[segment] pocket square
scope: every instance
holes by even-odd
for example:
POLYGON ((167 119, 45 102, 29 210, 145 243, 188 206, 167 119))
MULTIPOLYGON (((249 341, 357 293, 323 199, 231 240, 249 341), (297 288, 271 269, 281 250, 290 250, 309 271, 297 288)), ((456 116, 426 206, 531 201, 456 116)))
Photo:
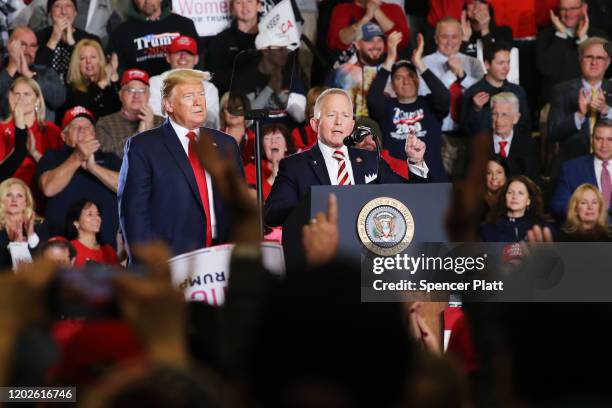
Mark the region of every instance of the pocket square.
POLYGON ((377 174, 375 173, 367 175, 366 173, 365 178, 365 184, 368 184, 375 180, 377 178, 377 174))

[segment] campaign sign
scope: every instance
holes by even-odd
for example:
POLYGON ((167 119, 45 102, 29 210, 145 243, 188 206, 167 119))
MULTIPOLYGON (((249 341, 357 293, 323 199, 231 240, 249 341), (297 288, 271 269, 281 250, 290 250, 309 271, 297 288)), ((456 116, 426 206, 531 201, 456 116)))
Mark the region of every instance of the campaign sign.
POLYGON ((222 31, 230 25, 231 16, 230 15, 229 0, 172 0, 172 8, 173 12, 193 20, 199 36, 212 36, 217 34, 222 31))
MULTIPOLYGON (((172 284, 183 292, 187 301, 200 301, 215 306, 223 305, 228 287, 230 259, 235 244, 225 244, 201 249, 174 257, 169 262, 171 270, 172 284)), ((271 242, 261 242, 263 266, 273 274, 281 276, 285 274, 285 266, 282 245, 271 242)))

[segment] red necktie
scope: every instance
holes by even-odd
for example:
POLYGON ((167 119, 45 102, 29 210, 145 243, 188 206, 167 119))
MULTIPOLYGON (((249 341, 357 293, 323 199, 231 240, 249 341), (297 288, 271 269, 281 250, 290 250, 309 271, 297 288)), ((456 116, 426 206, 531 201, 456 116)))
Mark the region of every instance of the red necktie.
POLYGON ((500 153, 501 157, 506 158, 507 156, 506 147, 508 143, 507 141, 500 141, 499 144, 499 155, 500 153))
POLYGON ((201 200, 204 208, 206 221, 206 237, 205 246, 208 247, 212 245, 212 237, 211 214, 210 209, 207 183, 204 169, 202 168, 195 151, 194 144, 196 141, 196 133, 191 131, 186 134, 189 139, 188 155, 191 166, 193 170, 200 195, 201 200))
POLYGON ((460 117, 461 109, 462 95, 463 91, 459 79, 451 84, 449 89, 450 95, 450 113, 451 117, 455 122, 459 123, 461 119, 460 117))
POLYGON ((344 154, 341 150, 337 150, 333 152, 332 157, 338 161, 338 168, 337 179, 338 185, 351 185, 348 172, 346 168, 345 158, 344 154))
POLYGON ((611 177, 608 170, 608 161, 604 161, 602 165, 601 178, 600 183, 601 181, 601 188, 603 197, 607 207, 605 208, 610 208, 610 203, 612 196, 612 182, 611 177))

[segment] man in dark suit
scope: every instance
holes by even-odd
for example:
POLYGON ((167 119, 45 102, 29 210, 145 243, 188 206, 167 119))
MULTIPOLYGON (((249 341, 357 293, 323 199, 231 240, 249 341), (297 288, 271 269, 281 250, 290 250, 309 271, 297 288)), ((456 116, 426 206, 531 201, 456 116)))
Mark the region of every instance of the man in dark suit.
POLYGON ((536 40, 536 67, 541 75, 541 104, 551 101, 551 89, 556 85, 571 80, 581 74, 581 63, 579 63, 580 47, 587 39, 595 37, 607 37, 605 32, 590 25, 587 15, 587 0, 559 0, 559 15, 551 14, 551 25, 539 31, 536 40))
POLYGON ((513 92, 503 92, 497 94, 491 98, 491 111, 493 134, 492 146, 493 152, 507 158, 512 175, 525 175, 537 183, 541 182, 538 156, 535 144, 529 133, 524 129, 518 125, 521 114, 519 111, 520 107, 520 103, 518 98, 513 92))
POLYGON ((581 156, 575 159, 565 162, 562 167, 559 180, 556 191, 551 204, 552 212, 563 219, 567 213, 567 205, 572 194, 581 184, 588 183, 598 187, 602 193, 609 209, 607 213, 610 213, 610 197, 612 189, 612 181, 610 181, 612 174, 612 121, 607 119, 600 119, 595 126, 592 142, 593 154, 581 156))
POLYGON ((212 183, 210 177, 201 167, 195 153, 193 145, 201 132, 206 131, 220 150, 231 152, 237 167, 242 175, 242 166, 238 147, 233 138, 216 130, 201 128, 207 117, 202 72, 184 69, 175 71, 167 76, 162 87, 163 107, 169 119, 161 126, 131 137, 126 145, 124 159, 121 169, 118 196, 121 228, 128 246, 156 239, 164 240, 176 255, 200 248, 227 241, 230 227, 228 216, 212 183))
MULTIPOLYGON (((579 46, 579 57, 581 73, 581 77, 560 84, 553 88, 551 103, 551 110, 548 125, 548 133, 551 141, 560 143, 557 161, 553 168, 557 169, 562 162, 583 155, 590 154, 590 135, 597 119, 604 117, 608 119, 612 119, 612 83, 603 80, 605 72, 610 64, 610 56, 606 50, 610 43, 605 39, 594 37, 586 40, 579 46)), ((550 61, 551 65, 560 61, 550 61)))
MULTIPOLYGON (((318 142, 309 150, 293 155, 281 160, 278 173, 267 201, 265 219, 267 226, 281 226, 291 211, 308 192, 313 185, 345 185, 379 183, 402 183, 408 181, 395 173, 383 160, 379 161, 375 152, 345 147, 343 143, 344 138, 352 132, 354 124, 352 103, 349 95, 344 89, 332 88, 323 92, 317 99, 314 109, 314 116, 309 123, 318 134, 318 142)), ((406 144, 410 181, 421 182, 427 179, 428 168, 424 161, 425 143, 413 135, 408 138, 406 144)))

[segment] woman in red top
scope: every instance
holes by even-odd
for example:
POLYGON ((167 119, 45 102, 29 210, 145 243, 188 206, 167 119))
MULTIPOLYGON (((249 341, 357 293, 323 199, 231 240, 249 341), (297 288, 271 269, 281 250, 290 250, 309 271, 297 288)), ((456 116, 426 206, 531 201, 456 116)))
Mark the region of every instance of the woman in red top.
POLYGON ((66 235, 76 250, 76 257, 74 265, 78 267, 84 265, 88 262, 93 262, 106 264, 119 265, 119 259, 114 249, 109 245, 99 243, 98 237, 102 220, 98 205, 87 199, 83 199, 76 202, 68 213, 66 221, 66 235))
POLYGON ((0 161, 12 153, 15 146, 16 129, 15 124, 15 114, 18 113, 23 120, 28 135, 27 139, 28 153, 12 176, 24 181, 28 186, 32 187, 32 179, 35 173, 37 163, 47 149, 63 147, 63 142, 60 129, 53 123, 45 120, 46 113, 44 99, 39 85, 32 79, 24 77, 19 77, 10 85, 8 97, 11 113, 7 121, 0 123, 0 161))
MULTIPOLYGON (((262 126, 260 133, 261 137, 263 158, 262 159, 262 172, 264 201, 270 192, 278 171, 279 162, 282 158, 295 152, 295 147, 290 132, 287 127, 279 123, 273 123, 262 126)), ((249 186, 255 187, 256 183, 256 174, 255 163, 253 162, 244 166, 246 181, 249 186)))

